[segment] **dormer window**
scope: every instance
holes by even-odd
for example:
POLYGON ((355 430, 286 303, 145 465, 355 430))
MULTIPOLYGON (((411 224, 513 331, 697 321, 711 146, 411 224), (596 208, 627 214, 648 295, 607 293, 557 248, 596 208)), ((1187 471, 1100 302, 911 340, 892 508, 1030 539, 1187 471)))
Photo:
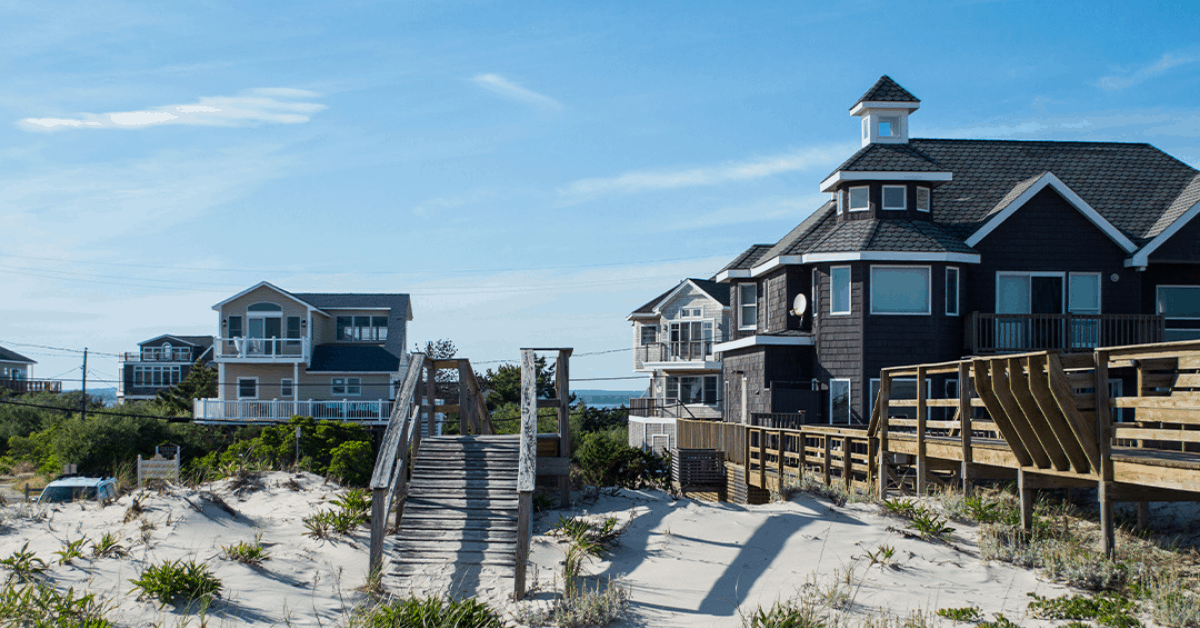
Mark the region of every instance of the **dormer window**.
POLYGON ((918 187, 916 191, 916 207, 917 211, 926 212, 930 212, 930 203, 931 193, 929 188, 923 187, 918 187))
POLYGON ((906 190, 905 186, 892 186, 886 185, 882 187, 882 195, 883 199, 882 208, 885 210, 906 210, 906 190))
POLYGON ((843 195, 841 191, 835 191, 834 195, 836 203, 836 211, 838 215, 842 214, 844 210, 844 204, 843 195))
POLYGON ((899 117, 895 116, 885 116, 879 118, 878 136, 883 137, 898 137, 900 133, 899 125, 900 127, 899 117))
POLYGON ((869 209, 869 187, 865 186, 853 187, 849 189, 849 212, 866 211, 869 209))

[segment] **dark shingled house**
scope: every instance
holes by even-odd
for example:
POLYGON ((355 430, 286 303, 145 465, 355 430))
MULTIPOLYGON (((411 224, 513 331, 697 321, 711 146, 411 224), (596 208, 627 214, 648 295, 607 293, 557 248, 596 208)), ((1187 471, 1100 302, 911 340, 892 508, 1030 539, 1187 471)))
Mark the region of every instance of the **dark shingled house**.
MULTIPOLYGON (((805 411, 805 422, 860 424, 868 421, 881 367, 957 359, 963 356, 1050 349, 1068 352, 1121 344, 1200 338, 1200 199, 1200 172, 1146 143, 909 139, 908 119, 921 102, 885 75, 850 110, 862 122, 862 148, 820 183, 832 198, 773 246, 753 246, 714 278, 730 288, 731 318, 729 339, 715 346, 722 357, 724 420, 734 422, 782 420, 765 414, 805 411)), ((931 380, 931 397, 954 396, 957 381, 931 380)), ((897 382, 892 395, 903 394, 904 382, 897 382)))

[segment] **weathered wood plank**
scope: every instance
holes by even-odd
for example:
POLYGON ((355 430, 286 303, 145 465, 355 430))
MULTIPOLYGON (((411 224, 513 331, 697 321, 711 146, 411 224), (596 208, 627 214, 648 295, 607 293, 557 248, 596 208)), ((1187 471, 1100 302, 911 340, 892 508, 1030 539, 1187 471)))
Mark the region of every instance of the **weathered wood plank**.
POLYGON ((1048 366, 1046 358, 1037 359, 1030 358, 1026 360, 1027 375, 1024 384, 1027 388, 1028 397, 1035 403, 1041 415, 1075 470, 1080 473, 1088 473, 1092 466, 1082 444, 1078 440, 1054 398, 1049 386, 1047 372, 1048 366))
MULTIPOLYGON (((1004 419, 1011 425, 1019 440, 1031 457, 1033 465, 1040 469, 1045 469, 1053 466, 1033 427, 1027 421, 1012 395, 1006 365, 1007 359, 995 359, 991 361, 992 393, 1003 410, 1004 419)), ((999 417, 992 418, 999 423, 999 417)))
POLYGON ((1096 471, 1100 466, 1099 447, 1093 423, 1074 405, 1074 397, 1067 382, 1061 360, 1059 355, 1051 353, 1046 356, 1046 383, 1059 410, 1088 459, 1091 470, 1096 471))
POLYGON ((1004 408, 1000 403, 993 391, 995 387, 992 378, 991 362, 983 359, 975 359, 972 364, 976 391, 990 416, 1012 451, 1020 466, 1030 466, 1033 462, 1033 458, 1022 442, 1015 429, 1006 417, 1004 408))

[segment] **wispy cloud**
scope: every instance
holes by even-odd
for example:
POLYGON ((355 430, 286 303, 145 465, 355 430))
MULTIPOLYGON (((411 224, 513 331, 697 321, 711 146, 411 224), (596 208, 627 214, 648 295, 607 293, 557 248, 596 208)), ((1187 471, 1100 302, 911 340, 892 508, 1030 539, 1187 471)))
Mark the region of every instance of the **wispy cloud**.
POLYGON ((241 92, 235 96, 201 97, 197 103, 161 106, 139 111, 115 112, 101 114, 85 113, 73 118, 27 118, 20 121, 26 129, 114 128, 144 128, 169 124, 237 127, 263 123, 272 124, 295 124, 309 121, 312 115, 326 108, 323 104, 310 101, 320 95, 306 90, 286 88, 260 88, 241 92))
POLYGON ((628 172, 614 177, 580 179, 558 190, 560 194, 571 196, 590 196, 606 194, 631 194, 651 191, 715 185, 732 182, 749 181, 788 172, 806 170, 816 167, 834 166, 855 150, 856 145, 840 145, 815 148, 752 160, 679 170, 653 170, 628 172))
POLYGON ((550 110, 562 110, 562 106, 559 102, 551 98, 528 89, 499 75, 490 73, 475 76, 472 80, 478 85, 492 92, 509 99, 537 107, 550 110))
POLYGON ((1125 75, 1110 75, 1099 78, 1094 84, 1107 91, 1122 90, 1163 74, 1173 67, 1195 61, 1195 57, 1187 56, 1178 56, 1166 52, 1161 58, 1149 65, 1145 66, 1125 75))

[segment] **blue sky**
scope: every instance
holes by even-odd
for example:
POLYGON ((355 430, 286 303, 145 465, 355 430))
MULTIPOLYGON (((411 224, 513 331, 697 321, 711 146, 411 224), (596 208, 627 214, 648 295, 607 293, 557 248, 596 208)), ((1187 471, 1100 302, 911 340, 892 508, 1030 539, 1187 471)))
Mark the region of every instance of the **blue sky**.
MULTIPOLYGON (((1026 2, 602 2, 94 2, 0 3, 0 343, 38 360, 37 375, 78 377, 78 355, 43 347, 92 348, 92 381, 116 379, 116 353, 161 333, 216 333, 212 304, 263 279, 294 291, 409 292, 414 299, 413 341, 450 337, 474 361, 516 359, 519 346, 572 346, 581 353, 630 348, 628 312, 688 276, 708 277, 751 243, 774 242, 822 202, 817 183, 858 147, 858 123, 847 110, 880 75, 889 74, 923 101, 911 120, 911 136, 1149 142, 1193 166, 1200 165, 1200 57, 1197 9, 1186 3, 1026 2)), ((571 374, 579 379, 632 376, 628 350, 575 359, 571 374)), ((575 387, 635 389, 641 381, 576 382, 575 387)))

